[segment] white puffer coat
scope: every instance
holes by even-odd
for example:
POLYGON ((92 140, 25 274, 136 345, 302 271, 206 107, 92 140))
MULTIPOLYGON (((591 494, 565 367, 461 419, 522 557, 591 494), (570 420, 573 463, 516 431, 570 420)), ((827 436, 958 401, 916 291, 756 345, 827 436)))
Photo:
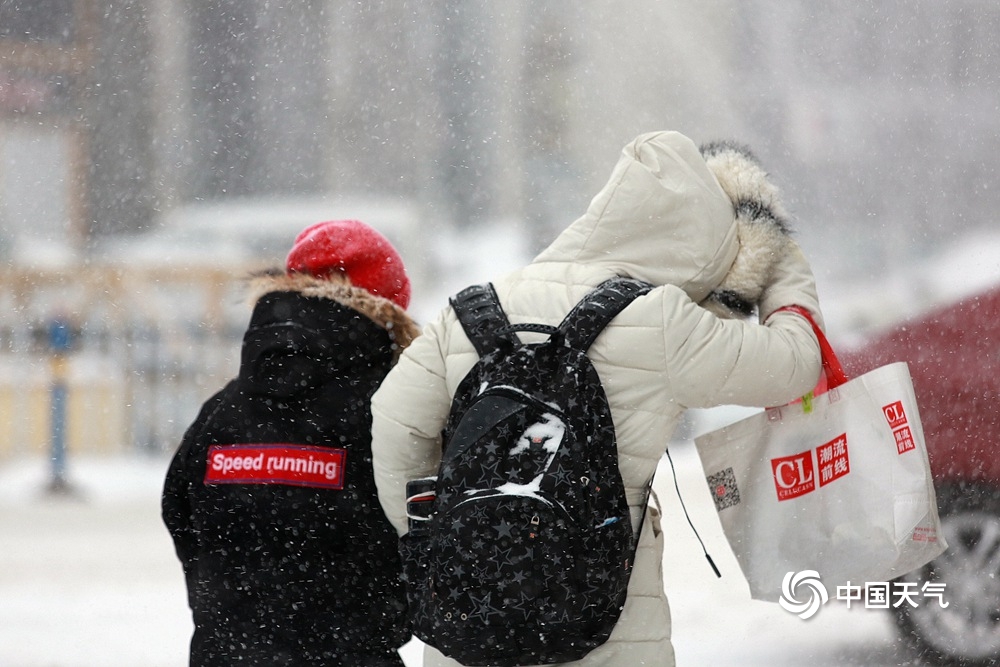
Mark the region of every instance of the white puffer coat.
MULTIPOLYGON (((589 351, 609 399, 617 434, 620 468, 627 488, 635 529, 641 520, 645 489, 685 408, 732 404, 762 406, 783 404, 812 389, 820 373, 819 347, 808 323, 799 315, 774 310, 795 303, 820 316, 813 276, 798 247, 789 239, 776 193, 750 155, 723 145, 700 150, 687 138, 671 131, 642 135, 626 146, 610 180, 583 215, 527 266, 493 282, 509 320, 554 325, 592 288, 613 275, 631 276, 660 286, 627 307, 599 337, 589 351), (761 323, 717 316, 735 297, 755 304, 761 323)), ((384 511, 401 534, 406 531, 404 485, 409 479, 436 474, 441 454, 440 436, 456 387, 478 357, 449 306, 404 353, 373 398, 373 451, 376 482, 384 511)), ((609 641, 573 665, 673 666, 669 611, 662 578, 663 539, 654 512, 648 512, 624 611, 609 641)), ((427 648, 425 667, 458 664, 427 648)))

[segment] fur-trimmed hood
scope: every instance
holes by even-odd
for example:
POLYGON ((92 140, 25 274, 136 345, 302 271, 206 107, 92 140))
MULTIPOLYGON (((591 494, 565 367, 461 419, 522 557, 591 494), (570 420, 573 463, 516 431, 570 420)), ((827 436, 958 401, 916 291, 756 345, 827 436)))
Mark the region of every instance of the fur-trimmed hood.
POLYGON ((788 248, 788 224, 775 187, 749 151, 734 143, 720 142, 698 148, 690 139, 676 132, 655 132, 641 135, 624 148, 607 184, 593 199, 586 213, 560 234, 550 246, 537 256, 534 263, 560 262, 583 263, 659 285, 674 285, 684 290, 690 298, 724 317, 740 317, 750 314, 768 282, 776 262, 788 248))
POLYGON ((352 285, 346 276, 336 274, 322 280, 303 273, 288 274, 276 268, 256 275, 250 279, 249 296, 251 303, 255 303, 264 295, 275 292, 293 292, 303 296, 328 299, 362 314, 379 326, 387 330, 394 345, 396 358, 420 333, 420 328, 404 309, 388 299, 374 295, 366 290, 352 285))
POLYGON ((733 142, 723 141, 703 145, 700 149, 707 165, 734 206, 739 245, 735 260, 719 285, 714 288, 701 305, 724 317, 743 317, 752 315, 756 305, 771 277, 774 267, 787 250, 791 232, 786 211, 780 200, 779 192, 748 147, 733 142))

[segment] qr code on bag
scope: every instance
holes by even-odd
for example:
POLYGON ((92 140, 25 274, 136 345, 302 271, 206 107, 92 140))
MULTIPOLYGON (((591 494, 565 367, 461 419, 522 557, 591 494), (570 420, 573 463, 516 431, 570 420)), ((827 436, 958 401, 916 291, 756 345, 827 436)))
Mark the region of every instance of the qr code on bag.
POLYGON ((721 511, 727 508, 740 504, 740 495, 733 469, 730 467, 706 477, 717 511, 721 511))

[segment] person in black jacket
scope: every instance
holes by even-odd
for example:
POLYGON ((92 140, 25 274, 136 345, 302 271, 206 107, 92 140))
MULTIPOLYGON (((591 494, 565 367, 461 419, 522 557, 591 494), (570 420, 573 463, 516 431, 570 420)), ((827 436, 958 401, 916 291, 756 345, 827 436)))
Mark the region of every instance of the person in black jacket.
POLYGON ((381 234, 359 221, 330 221, 311 226, 300 234, 287 258, 287 268, 257 276, 253 283, 256 303, 243 341, 240 374, 204 404, 169 466, 162 497, 162 514, 183 567, 195 628, 190 647, 190 666, 285 665, 402 666, 397 649, 410 638, 396 537, 378 502, 372 471, 369 399, 401 352, 420 331, 406 312, 411 289, 400 256, 381 234))

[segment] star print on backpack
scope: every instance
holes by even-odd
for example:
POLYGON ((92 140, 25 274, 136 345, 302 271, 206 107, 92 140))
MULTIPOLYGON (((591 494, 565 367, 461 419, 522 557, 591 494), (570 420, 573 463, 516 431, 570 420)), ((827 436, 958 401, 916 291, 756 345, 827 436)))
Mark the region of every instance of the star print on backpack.
POLYGON ((450 301, 481 358, 458 386, 443 434, 443 455, 437 478, 411 481, 407 495, 411 526, 400 545, 414 632, 421 640, 465 665, 515 666, 560 663, 579 659, 608 639, 623 609, 638 536, 633 531, 618 462, 615 432, 608 402, 600 380, 586 352, 605 326, 636 297, 651 290, 651 285, 617 277, 602 284, 583 299, 557 327, 534 324, 512 326, 501 309, 492 285, 472 286, 450 301), (517 330, 548 334, 542 342, 520 343, 517 330))

